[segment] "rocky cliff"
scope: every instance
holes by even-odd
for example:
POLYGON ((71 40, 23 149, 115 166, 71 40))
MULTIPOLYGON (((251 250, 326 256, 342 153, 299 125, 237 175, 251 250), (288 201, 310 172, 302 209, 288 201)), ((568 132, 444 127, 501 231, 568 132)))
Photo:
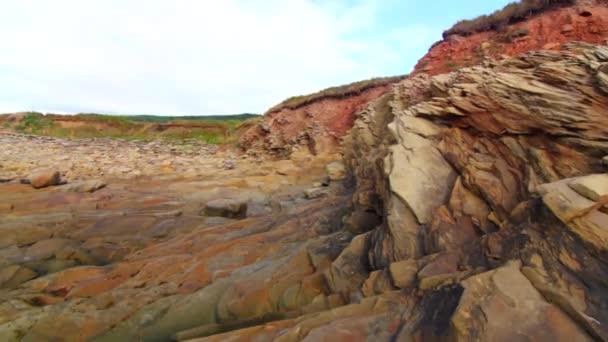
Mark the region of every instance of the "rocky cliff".
MULTIPOLYGON (((414 73, 423 72, 432 75, 436 75, 452 71, 462 67, 477 65, 486 60, 495 60, 535 50, 558 50, 563 43, 574 41, 583 41, 591 43, 602 43, 608 30, 608 8, 605 0, 597 1, 561 1, 573 4, 565 7, 549 7, 541 13, 530 17, 511 19, 512 24, 501 24, 500 28, 494 24, 478 32, 467 32, 458 29, 458 25, 444 33, 444 40, 437 42, 417 64, 414 73)), ((484 16, 482 20, 493 16, 484 16)))
POLYGON ((239 141, 241 147, 252 152, 258 151, 284 157, 289 155, 295 151, 301 150, 313 154, 334 153, 339 145, 341 137, 345 135, 352 126, 355 119, 355 114, 365 108, 369 103, 388 91, 393 83, 403 79, 403 77, 389 77, 359 82, 339 87, 330 88, 314 94, 292 98, 270 109, 265 115, 262 122, 245 132, 239 141))
MULTIPOLYGON (((70 191, 70 184, 37 190, 9 179, 0 188, 0 299, 0 341, 80 340, 315 341, 323 340, 424 341, 579 341, 608 340, 608 82, 608 46, 571 41, 556 48, 523 53, 432 76, 422 72, 393 84, 369 88, 341 97, 323 97, 273 109, 247 141, 284 156, 304 146, 319 155, 335 151, 337 137, 342 134, 346 176, 334 162, 325 177, 325 165, 334 159, 299 155, 288 160, 240 159, 226 171, 221 156, 207 157, 208 166, 201 165, 200 153, 177 153, 173 148, 133 144, 121 159, 102 157, 105 165, 89 172, 102 174, 132 158, 143 164, 158 164, 158 150, 166 154, 154 178, 116 179, 92 194, 70 191), (328 115, 327 125, 338 122, 331 143, 323 144, 327 132, 300 140, 301 128, 328 115), (219 199, 223 204, 239 203, 239 217, 210 217, 208 208, 219 199), (343 111, 335 109, 345 101, 350 101, 343 111)), ((0 141, 11 148, 1 152, 4 166, 23 160, 34 149, 38 156, 67 154, 75 150, 84 159, 97 157, 77 142, 53 141, 52 149, 28 136, 9 136, 0 141)), ((43 161, 57 166, 66 162, 49 157, 43 161)))
POLYGON ((459 340, 573 340, 608 339, 607 282, 608 176, 601 158, 608 154, 608 92, 607 86, 608 48, 584 43, 568 43, 562 51, 535 52, 434 77, 419 75, 396 85, 391 92, 361 113, 347 142, 347 160, 353 171, 357 189, 353 199, 356 210, 347 221, 363 240, 362 259, 366 261, 369 273, 361 277, 361 289, 375 295, 403 289, 416 308, 404 310, 420 320, 402 320, 401 335, 455 337, 459 340), (442 296, 446 306, 437 306, 434 296, 442 296))
MULTIPOLYGON (((331 339, 388 341, 435 340, 479 341, 587 341, 608 339, 607 319, 608 277, 608 177, 607 173, 608 130, 608 47, 583 43, 567 43, 561 51, 534 52, 433 77, 422 74, 399 83, 361 112, 344 142, 345 160, 352 174, 348 183, 354 192, 339 234, 327 236, 325 248, 314 238, 307 249, 319 287, 313 291, 311 279, 306 276, 297 290, 283 292, 282 298, 297 309, 273 322, 261 323, 201 339, 205 341, 243 340, 312 341, 331 339), (319 252, 332 244, 336 249, 326 264, 318 264, 319 252), (310 291, 321 293, 315 297, 304 295, 310 291)), ((271 312, 274 300, 267 309, 245 285, 239 290, 247 296, 232 300, 235 310, 259 310, 258 315, 271 312)), ((205 325, 188 333, 205 335, 217 327, 205 325)))

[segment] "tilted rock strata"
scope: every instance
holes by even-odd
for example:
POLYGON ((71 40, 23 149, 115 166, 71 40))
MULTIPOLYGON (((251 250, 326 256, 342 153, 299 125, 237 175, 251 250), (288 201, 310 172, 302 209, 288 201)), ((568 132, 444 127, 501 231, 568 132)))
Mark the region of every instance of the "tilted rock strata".
MULTIPOLYGON (((346 142, 346 159, 352 170, 357 189, 353 197, 355 212, 374 212, 384 219, 379 225, 365 227, 366 259, 372 272, 365 284, 366 288, 372 287, 379 271, 388 270, 393 282, 401 287, 424 289, 423 299, 437 289, 464 288, 459 304, 445 329, 433 333, 454 336, 462 340, 511 339, 517 330, 534 339, 559 338, 608 338, 608 331, 603 323, 608 319, 608 309, 604 304, 608 288, 601 278, 606 276, 607 261, 602 254, 608 245, 605 187, 605 167, 601 160, 608 151, 608 94, 603 87, 604 69, 608 64, 608 48, 581 43, 570 43, 560 52, 533 52, 484 67, 474 67, 431 78, 422 74, 395 85, 392 92, 362 112, 346 142), (479 295, 496 296, 496 275, 507 273, 510 280, 505 282, 515 287, 505 300, 516 308, 509 313, 491 307, 500 304, 493 299, 485 304, 479 295), (510 259, 520 260, 497 273, 479 274, 503 265, 510 259), (532 295, 538 310, 515 304, 525 299, 532 295), (473 313, 485 312, 484 321, 473 313), (411 277, 412 269, 418 270, 416 280, 411 277), (498 326, 507 321, 511 324, 507 329, 498 326), (594 276, 584 268, 594 269, 594 276), (538 335, 537 328, 547 335, 538 335)), ((412 334, 425 333, 423 327, 412 327, 412 334)), ((422 312, 436 310, 429 306, 421 308, 422 312)))
POLYGON ((397 84, 360 113, 351 133, 344 139, 346 174, 345 189, 334 182, 312 201, 303 198, 311 178, 299 189, 299 196, 278 190, 310 172, 307 165, 284 162, 258 178, 222 180, 226 175, 209 175, 205 182, 127 185, 120 191, 114 183, 94 193, 67 192, 51 188, 12 194, 22 184, 5 184, 0 190, 17 205, 0 209, 10 215, 0 226, 11 235, 1 240, 0 340, 173 340, 198 338, 202 341, 247 340, 299 341, 328 339, 389 341, 453 339, 459 341, 557 340, 564 341, 608 340, 606 230, 606 166, 603 160, 608 153, 608 95, 605 84, 608 47, 572 42, 562 51, 533 52, 513 58, 434 77, 421 74, 397 84), (269 213, 216 224, 200 223, 200 205, 230 192, 237 199, 272 184, 278 187, 265 189, 263 209, 250 197, 247 213, 270 209, 269 213), (31 258, 36 258, 48 268, 35 275, 31 258), (99 262, 86 262, 87 251, 107 257, 99 262), (53 260, 75 262, 61 267, 46 264, 53 260), (22 219, 32 224, 26 230, 18 225, 22 219), (49 214, 48 207, 65 210, 49 214), (79 210, 66 213, 67 204, 79 210))

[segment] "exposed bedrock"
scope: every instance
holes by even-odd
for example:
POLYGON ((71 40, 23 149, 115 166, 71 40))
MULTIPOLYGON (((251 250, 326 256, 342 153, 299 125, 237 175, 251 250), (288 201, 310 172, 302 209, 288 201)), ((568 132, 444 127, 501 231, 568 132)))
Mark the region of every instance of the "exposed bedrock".
MULTIPOLYGON (((133 188, 118 189, 111 185, 91 194, 90 201, 114 191, 121 203, 138 200, 139 216, 116 215, 96 222, 75 222, 75 215, 56 216, 52 224, 64 228, 66 235, 49 235, 45 226, 19 230, 25 204, 19 202, 0 208, 11 215, 0 227, 11 233, 0 256, 0 340, 93 340, 304 341, 337 340, 406 341, 567 341, 608 340, 608 164, 608 47, 583 43, 567 43, 562 51, 534 52, 433 77, 421 74, 400 82, 358 114, 353 128, 343 141, 344 164, 323 162, 322 172, 313 170, 314 160, 278 162, 270 168, 262 164, 236 168, 261 174, 235 174, 228 184, 224 174, 212 173, 206 184, 186 183, 163 188, 166 199, 140 198, 133 188), (225 198, 226 193, 249 195, 246 218, 199 222, 201 207, 187 201, 225 198), (78 251, 104 243, 112 236, 118 247, 129 237, 128 249, 100 262, 74 261, 64 256, 78 251), (53 259, 71 263, 59 267, 46 266, 53 259), (69 231, 69 222, 83 224, 83 229, 69 231), (252 195, 264 189, 263 203, 252 195), (32 262, 44 260, 45 269, 32 262), (312 190, 308 184, 320 179, 312 190)), ((62 204, 82 198, 85 194, 26 188, 39 201, 30 201, 32 208, 45 209, 50 200, 62 204)), ((237 203, 232 213, 244 210, 238 202, 223 202, 221 210, 237 203)), ((97 216, 113 207, 95 206, 97 216)), ((144 185, 143 194, 155 189, 144 185)))
POLYGON ((401 332, 431 336, 455 337, 460 340, 561 340, 608 339, 607 275, 608 223, 608 176, 601 159, 608 153, 608 91, 606 80, 608 68, 608 51, 606 47, 574 42, 566 44, 563 51, 532 52, 486 66, 473 67, 434 77, 419 75, 395 85, 392 91, 361 112, 350 135, 345 139, 346 160, 357 188, 353 198, 354 211, 346 223, 365 213, 378 215, 376 223, 356 228, 366 232, 359 244, 366 245, 365 260, 371 271, 363 286, 376 294, 393 291, 397 287, 413 292, 419 306, 414 312, 445 320, 433 305, 424 305, 428 297, 449 289, 457 301, 447 324, 422 320, 417 325, 407 321, 401 332))

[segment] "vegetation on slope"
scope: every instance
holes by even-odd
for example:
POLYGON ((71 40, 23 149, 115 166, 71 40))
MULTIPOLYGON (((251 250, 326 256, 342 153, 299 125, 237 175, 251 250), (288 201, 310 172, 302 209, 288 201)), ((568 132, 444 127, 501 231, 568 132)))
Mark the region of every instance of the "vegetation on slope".
POLYGON ((312 94, 299 96, 290 97, 277 105, 268 110, 268 113, 279 111, 286 108, 295 109, 324 98, 338 98, 360 94, 364 91, 369 89, 390 84, 395 83, 405 78, 407 76, 402 75, 400 76, 386 77, 376 78, 355 82, 345 85, 327 88, 318 92, 312 94))
POLYGON ((114 115, 92 114, 86 114, 77 114, 76 117, 91 117, 97 119, 117 118, 124 119, 131 121, 142 122, 167 122, 179 120, 180 121, 200 121, 202 120, 207 121, 211 120, 218 121, 240 121, 262 117, 258 114, 247 113, 230 115, 214 115, 192 116, 168 116, 146 115, 147 114, 139 115, 114 115))
POLYGON ((519 2, 510 3, 502 9, 495 12, 489 15, 483 15, 471 20, 463 20, 458 22, 454 26, 443 33, 443 38, 445 39, 452 35, 469 36, 476 33, 484 32, 493 30, 498 31, 502 30, 505 26, 525 20, 530 17, 560 6, 570 6, 575 4, 577 0, 523 0, 519 2))
POLYGON ((202 116, 192 117, 163 117, 155 118, 151 116, 138 117, 136 121, 127 116, 120 116, 96 114, 80 114, 72 116, 51 115, 45 115, 35 112, 27 112, 19 122, 11 122, 4 120, 2 127, 14 129, 19 132, 65 138, 111 138, 148 141, 153 140, 169 141, 175 143, 191 140, 212 144, 230 144, 238 142, 238 136, 242 130, 252 125, 259 120, 260 116, 248 114, 221 118, 215 115, 210 118, 202 116))

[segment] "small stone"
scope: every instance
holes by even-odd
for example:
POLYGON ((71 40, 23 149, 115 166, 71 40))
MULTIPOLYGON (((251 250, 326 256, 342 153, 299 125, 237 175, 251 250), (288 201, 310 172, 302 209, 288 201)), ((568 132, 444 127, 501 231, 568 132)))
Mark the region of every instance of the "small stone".
POLYGON ((317 188, 313 188, 305 190, 305 197, 308 199, 315 199, 323 196, 327 194, 327 190, 323 188, 319 187, 315 187, 317 188))
POLYGON ((230 170, 235 169, 236 166, 234 161, 230 160, 224 160, 223 163, 223 168, 227 170, 230 170))
POLYGON ((602 162, 603 160, 604 165, 608 166, 608 156, 604 156, 606 157, 603 157, 602 162))
POLYGON ((46 187, 51 186, 60 185, 61 179, 59 171, 51 169, 45 169, 47 170, 42 170, 32 173, 28 178, 29 184, 33 187, 37 189, 46 187))
POLYGON ((344 179, 346 175, 345 165, 341 162, 332 162, 326 166, 327 173, 330 180, 333 181, 339 181, 344 179))
POLYGON ((570 32, 574 30, 574 27, 570 24, 566 24, 561 27, 561 31, 562 33, 566 33, 570 32))
POLYGON ((218 217, 235 218, 245 218, 247 213, 247 203, 242 201, 231 199, 216 199, 218 200, 213 200, 207 203, 204 210, 204 214, 208 216, 218 217))

